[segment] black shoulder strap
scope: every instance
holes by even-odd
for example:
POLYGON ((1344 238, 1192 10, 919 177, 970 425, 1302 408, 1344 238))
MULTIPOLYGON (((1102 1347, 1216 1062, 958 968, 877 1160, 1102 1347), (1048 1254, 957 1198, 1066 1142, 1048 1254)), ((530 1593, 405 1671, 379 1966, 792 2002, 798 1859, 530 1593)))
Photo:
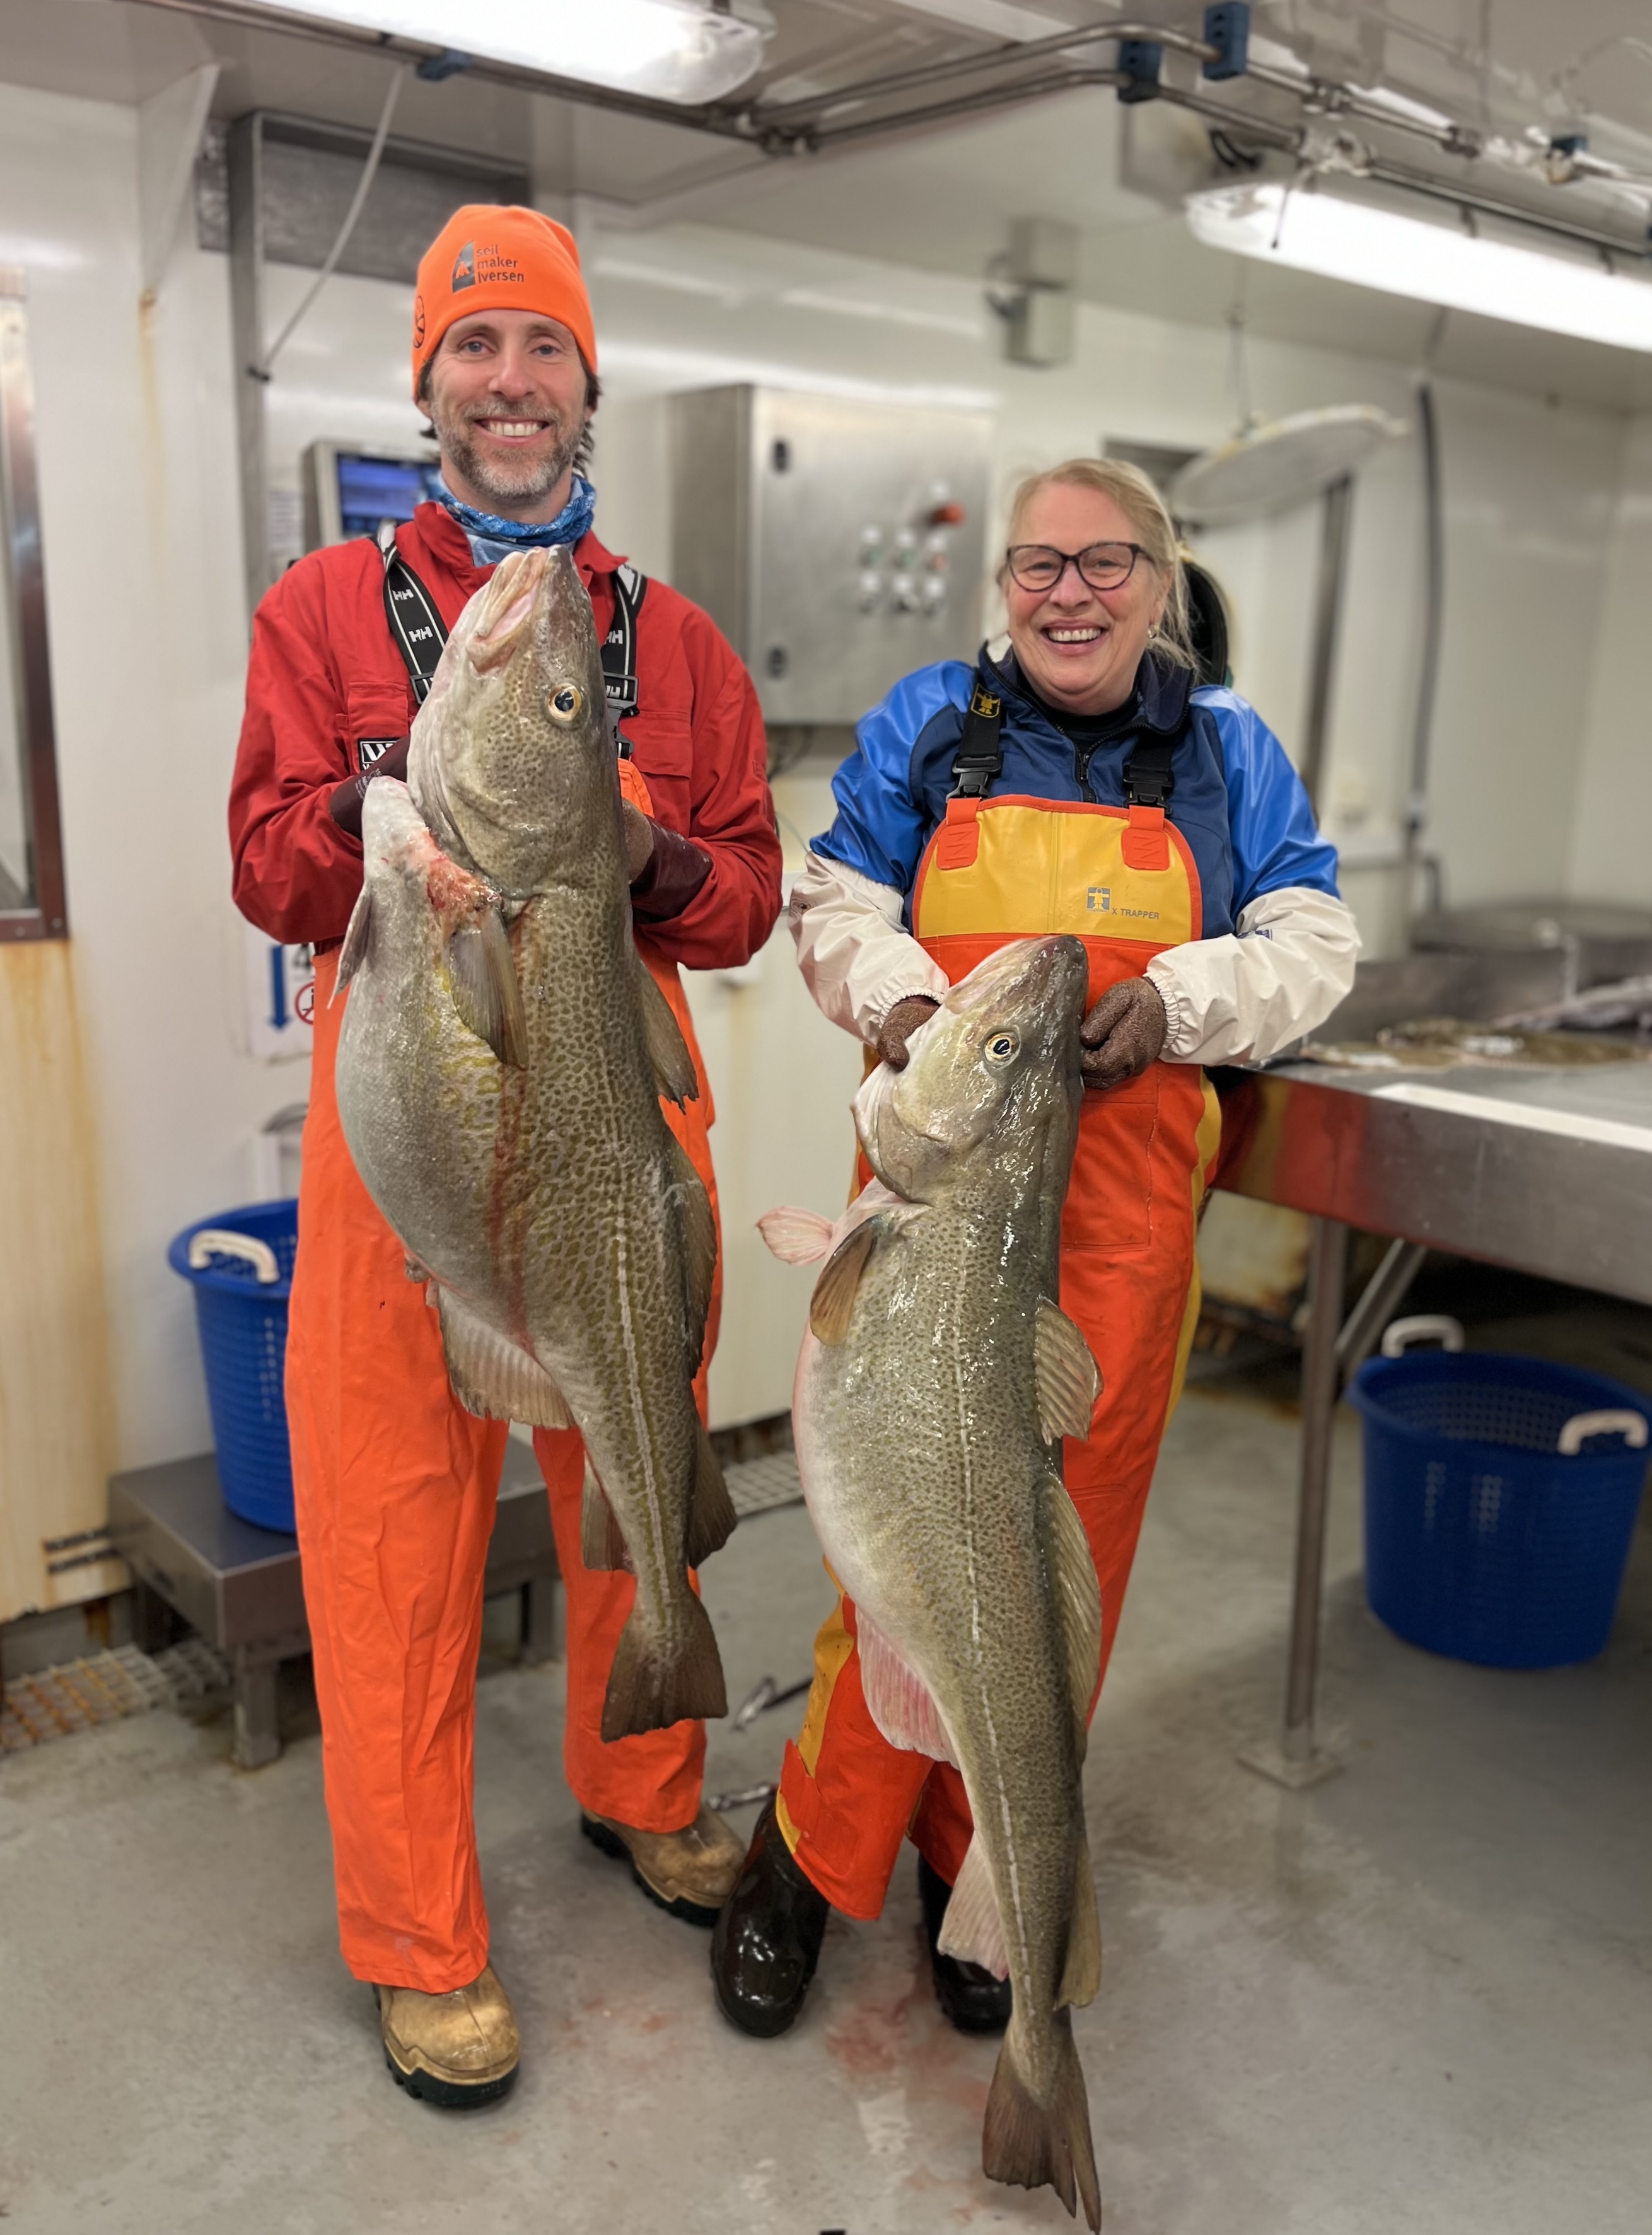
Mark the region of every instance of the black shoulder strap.
POLYGON ((600 654, 610 721, 620 757, 630 757, 631 742, 620 732, 620 724, 637 712, 639 707, 636 642, 637 621, 647 588, 647 579, 634 568, 622 565, 613 574, 613 615, 600 654))
POLYGON ((1003 767, 1001 733, 1003 717, 1003 697, 988 687, 983 671, 978 668, 960 744, 953 766, 953 797, 980 799, 986 797, 1003 767))
POLYGON ((1123 783, 1127 804, 1164 808, 1173 793, 1172 759, 1180 736, 1154 732, 1137 737, 1123 769, 1123 783))
POLYGON ((422 705, 429 693, 448 633, 432 596, 399 551, 395 536, 395 521, 383 521, 374 539, 383 563, 384 605, 391 638, 406 665, 416 702, 422 705))
MULTIPOLYGON (((1157 720, 1138 731, 1129 750, 1122 772, 1123 786, 1128 805, 1164 809, 1174 791, 1173 756, 1188 731, 1194 675, 1184 668, 1169 668, 1149 653, 1143 666, 1152 670, 1150 704, 1157 720)), ((1144 698, 1138 680, 1138 705, 1144 698)))
MULTIPOLYGON (((448 633, 432 596, 398 550, 393 521, 382 522, 375 540, 384 565, 384 604, 391 637, 405 663, 417 702, 422 705, 429 693, 448 633)), ((625 566, 614 573, 614 613, 600 656, 610 718, 614 724, 637 712, 636 628, 648 580, 636 570, 625 566)), ((622 755, 630 753, 628 741, 618 739, 622 755)))

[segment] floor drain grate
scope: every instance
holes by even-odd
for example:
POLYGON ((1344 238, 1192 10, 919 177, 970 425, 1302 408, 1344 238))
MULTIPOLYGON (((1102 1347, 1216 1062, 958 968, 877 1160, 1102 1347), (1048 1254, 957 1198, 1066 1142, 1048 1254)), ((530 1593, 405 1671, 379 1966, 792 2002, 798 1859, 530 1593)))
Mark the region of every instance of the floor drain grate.
POLYGON ((727 1465, 723 1471, 737 1515, 743 1517, 803 1502, 803 1493, 795 1452, 783 1451, 727 1465))
POLYGON ((204 1641, 191 1638, 152 1657, 129 1645, 13 1679, 5 1687, 0 1707, 0 1753, 22 1751, 78 1731, 163 1707, 187 1709, 229 1688, 229 1666, 204 1641))

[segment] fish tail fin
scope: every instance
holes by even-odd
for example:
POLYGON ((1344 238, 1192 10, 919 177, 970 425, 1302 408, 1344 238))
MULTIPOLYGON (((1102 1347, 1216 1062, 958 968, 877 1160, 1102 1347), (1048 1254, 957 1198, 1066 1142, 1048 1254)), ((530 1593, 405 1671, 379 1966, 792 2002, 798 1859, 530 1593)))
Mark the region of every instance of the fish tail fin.
POLYGON ((1072 2216, 1081 2202, 1086 2225, 1097 2235, 1102 2225, 1101 2204, 1084 2077, 1065 2012, 1055 2017, 1059 2052, 1055 2084, 1050 2103, 1040 2102, 1029 2088, 1019 2066, 1013 2030, 1005 2041, 992 2081, 983 2130, 982 2166, 987 2178, 1030 2188, 1050 2185, 1072 2216))
POLYGON ((601 1734, 605 1742, 670 1727, 685 1720, 724 1716, 727 1712, 727 1694, 720 1657, 711 1622, 698 1596, 685 1587, 686 1604, 680 1624, 680 1641, 674 1653, 664 1653, 633 1610, 619 1639, 604 1706, 601 1734))

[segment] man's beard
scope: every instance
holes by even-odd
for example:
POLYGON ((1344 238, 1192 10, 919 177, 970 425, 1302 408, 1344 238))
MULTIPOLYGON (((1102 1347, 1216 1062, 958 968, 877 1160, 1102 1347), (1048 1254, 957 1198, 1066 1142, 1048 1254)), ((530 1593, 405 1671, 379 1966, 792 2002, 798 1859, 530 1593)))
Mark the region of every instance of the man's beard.
MULTIPOLYGON (((432 407, 432 418, 442 454, 449 457, 470 485, 498 504, 534 502, 547 495, 567 472, 577 454, 581 431, 554 415, 547 423, 556 436, 551 451, 514 462, 508 458, 483 460, 469 432, 474 420, 465 412, 450 413, 432 407)), ((495 416, 492 410, 482 416, 495 416)))

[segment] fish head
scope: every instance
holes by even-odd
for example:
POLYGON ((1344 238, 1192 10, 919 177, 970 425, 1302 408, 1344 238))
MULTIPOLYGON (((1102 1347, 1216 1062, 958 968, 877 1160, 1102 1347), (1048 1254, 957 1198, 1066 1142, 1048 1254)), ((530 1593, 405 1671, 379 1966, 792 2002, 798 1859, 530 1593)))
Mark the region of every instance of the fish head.
POLYGON ((620 829, 616 768, 590 600, 567 547, 534 547, 508 554, 466 607, 446 645, 429 696, 414 723, 408 777, 414 800, 446 851, 509 895, 526 896, 548 882, 562 861, 587 855, 606 830, 606 845, 618 848, 620 829))
POLYGON ((1077 937, 1056 934, 1008 942, 950 988, 941 1006, 908 1040, 908 1065, 897 1072, 881 1064, 866 1080, 853 1103, 857 1134, 877 1179, 910 1201, 928 1200, 947 1176, 984 1150, 997 1162, 1040 1170, 1053 1143, 1069 1156, 1082 1090, 1078 1029, 1085 1010, 1088 976, 1085 950, 1077 937))

